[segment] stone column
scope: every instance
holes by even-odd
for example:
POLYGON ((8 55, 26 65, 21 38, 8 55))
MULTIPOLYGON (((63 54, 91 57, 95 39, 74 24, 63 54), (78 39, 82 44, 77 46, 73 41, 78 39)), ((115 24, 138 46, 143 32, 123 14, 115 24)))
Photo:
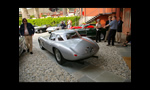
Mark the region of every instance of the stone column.
POLYGON ((21 8, 22 15, 22 19, 23 18, 29 19, 30 17, 28 13, 28 10, 25 8, 21 8))
POLYGON ((63 8, 63 16, 66 16, 67 12, 67 8, 63 8))
POLYGON ((38 20, 39 16, 39 8, 34 8, 34 15, 38 20))

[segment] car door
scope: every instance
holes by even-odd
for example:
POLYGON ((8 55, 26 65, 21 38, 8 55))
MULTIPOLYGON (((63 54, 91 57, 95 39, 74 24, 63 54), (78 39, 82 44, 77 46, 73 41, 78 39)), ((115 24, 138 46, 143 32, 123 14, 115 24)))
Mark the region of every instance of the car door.
POLYGON ((87 36, 90 37, 96 37, 96 29, 94 28, 88 28, 87 32, 87 36))
POLYGON ((80 35, 82 36, 86 36, 86 29, 79 29, 77 30, 80 35))

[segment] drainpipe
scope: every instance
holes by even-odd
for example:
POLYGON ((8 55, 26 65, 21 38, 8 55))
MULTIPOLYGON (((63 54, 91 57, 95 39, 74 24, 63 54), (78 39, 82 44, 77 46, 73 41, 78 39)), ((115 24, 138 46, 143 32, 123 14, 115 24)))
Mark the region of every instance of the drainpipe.
POLYGON ((86 22, 86 7, 85 9, 85 24, 86 22))

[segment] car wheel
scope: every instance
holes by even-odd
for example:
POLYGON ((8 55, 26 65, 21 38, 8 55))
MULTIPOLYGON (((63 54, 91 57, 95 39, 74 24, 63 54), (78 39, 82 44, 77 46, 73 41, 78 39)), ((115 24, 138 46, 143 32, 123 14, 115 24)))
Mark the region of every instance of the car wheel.
POLYGON ((100 38, 101 36, 101 40, 104 39, 104 36, 101 32, 100 38))
POLYGON ((46 50, 45 49, 42 45, 42 43, 39 39, 39 45, 42 50, 46 50))
POLYGON ((40 30, 39 29, 39 33, 42 33, 44 31, 40 30))
POLYGON ((57 62, 61 65, 66 62, 65 61, 65 60, 58 49, 55 48, 54 51, 55 58, 57 62))
POLYGON ((48 33, 51 34, 51 32, 48 33))

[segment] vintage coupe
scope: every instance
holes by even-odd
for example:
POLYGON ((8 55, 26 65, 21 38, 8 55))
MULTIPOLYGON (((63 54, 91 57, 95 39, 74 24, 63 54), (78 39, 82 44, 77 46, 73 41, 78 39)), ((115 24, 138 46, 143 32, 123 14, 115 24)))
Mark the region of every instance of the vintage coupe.
MULTIPOLYGON (((94 40, 95 38, 96 40, 96 31, 95 24, 86 24, 84 25, 85 24, 81 25, 81 29, 80 27, 78 28, 79 27, 74 28, 70 28, 73 29, 77 31, 78 31, 78 33, 82 36, 86 36, 94 40)), ((106 29, 105 28, 101 28, 101 36, 100 34, 101 39, 104 39, 104 36, 106 32, 106 29)))
POLYGON ((63 64, 66 60, 69 60, 74 61, 79 60, 93 56, 98 52, 99 48, 99 46, 94 41, 87 37, 81 37, 79 33, 77 31, 73 30, 57 30, 59 31, 55 31, 50 34, 50 37, 49 35, 44 37, 39 37, 38 39, 39 45, 41 49, 45 49, 52 53, 55 56, 56 60, 59 64, 63 64))
POLYGON ((48 25, 37 26, 35 25, 37 27, 33 27, 35 28, 35 33, 39 33, 46 32, 46 29, 50 26, 48 25))
POLYGON ((49 27, 45 30, 50 33, 56 30, 59 30, 60 28, 60 24, 56 24, 56 25, 52 27, 49 27))

